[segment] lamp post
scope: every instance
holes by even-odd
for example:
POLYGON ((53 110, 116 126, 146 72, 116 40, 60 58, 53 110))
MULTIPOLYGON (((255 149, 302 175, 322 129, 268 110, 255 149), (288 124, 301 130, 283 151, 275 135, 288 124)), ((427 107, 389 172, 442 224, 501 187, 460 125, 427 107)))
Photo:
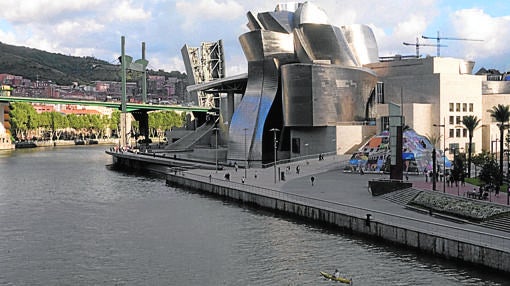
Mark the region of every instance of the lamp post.
POLYGON ((244 128, 244 149, 245 165, 244 174, 245 180, 247 177, 248 162, 247 151, 247 132, 248 128, 244 128))
POLYGON ((280 130, 276 128, 273 128, 269 130, 269 131, 273 132, 274 138, 273 136, 274 146, 274 182, 276 185, 276 176, 277 176, 276 172, 277 154, 277 146, 276 133, 280 131, 280 130))
POLYGON ((446 129, 445 118, 443 118, 443 120, 444 124, 433 124, 433 126, 438 127, 443 127, 443 193, 445 193, 446 187, 446 164, 446 149, 445 145, 446 137, 446 129))
POLYGON ((214 128, 212 129, 215 133, 215 168, 216 174, 218 171, 218 134, 219 128, 214 128))

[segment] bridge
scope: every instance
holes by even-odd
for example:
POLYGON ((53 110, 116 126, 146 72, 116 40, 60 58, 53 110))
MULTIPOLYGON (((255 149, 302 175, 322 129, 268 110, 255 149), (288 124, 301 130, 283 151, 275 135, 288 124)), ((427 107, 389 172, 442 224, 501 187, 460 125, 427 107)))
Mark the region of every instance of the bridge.
MULTIPOLYGON (((83 100, 67 99, 42 98, 22 97, 4 96, 0 96, 0 102, 23 102, 32 103, 55 104, 69 104, 76 105, 97 106, 101 106, 121 110, 121 102, 87 101, 83 100)), ((138 103, 126 103, 126 112, 145 111, 154 111, 158 110, 167 111, 202 112, 207 112, 212 110, 206 107, 192 106, 170 105, 142 104, 138 103)))

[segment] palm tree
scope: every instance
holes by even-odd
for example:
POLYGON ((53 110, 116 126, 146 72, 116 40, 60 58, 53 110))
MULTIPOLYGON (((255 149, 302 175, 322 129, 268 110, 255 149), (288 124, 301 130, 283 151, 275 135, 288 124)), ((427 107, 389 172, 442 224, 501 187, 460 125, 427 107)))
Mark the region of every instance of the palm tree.
POLYGON ((508 105, 498 104, 497 106, 493 106, 492 109, 487 110, 490 114, 490 115, 494 120, 498 122, 498 125, 500 133, 500 162, 499 166, 500 172, 500 185, 502 185, 503 163, 503 146, 504 134, 504 130, 507 125, 504 124, 509 122, 510 116, 510 106, 508 105))
POLYGON ((468 153, 468 172, 467 176, 469 179, 471 172, 471 168, 472 148, 473 130, 479 125, 480 121, 481 120, 477 118, 477 116, 470 115, 463 118, 462 123, 468 131, 469 140, 468 153))

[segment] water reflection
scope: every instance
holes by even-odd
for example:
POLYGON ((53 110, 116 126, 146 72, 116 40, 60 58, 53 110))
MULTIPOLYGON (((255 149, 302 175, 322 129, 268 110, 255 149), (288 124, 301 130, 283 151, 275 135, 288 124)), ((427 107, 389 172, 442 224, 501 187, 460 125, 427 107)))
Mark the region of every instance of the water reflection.
POLYGON ((111 160, 100 147, 90 148, 55 148, 41 152, 17 152, 0 159, 0 176, 5 187, 0 188, 0 284, 13 285, 241 285, 333 285, 320 277, 319 271, 333 271, 336 267, 346 276, 354 278, 355 285, 505 285, 504 277, 426 256, 360 237, 344 233, 340 230, 307 223, 294 218, 280 215, 198 193, 166 187, 161 177, 122 172, 109 168, 111 160))

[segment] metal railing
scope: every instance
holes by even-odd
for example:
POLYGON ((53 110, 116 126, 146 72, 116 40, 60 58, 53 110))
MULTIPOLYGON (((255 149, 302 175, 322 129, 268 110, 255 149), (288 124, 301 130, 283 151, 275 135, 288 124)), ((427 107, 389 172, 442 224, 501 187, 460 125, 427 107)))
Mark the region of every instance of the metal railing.
POLYGON ((277 199, 289 202, 308 206, 326 210, 359 218, 366 218, 367 214, 371 214, 371 220, 380 223, 403 228, 410 230, 477 245, 504 251, 510 253, 510 237, 507 237, 480 231, 461 228, 452 225, 448 225, 389 213, 345 204, 337 202, 333 202, 285 192, 253 185, 214 178, 190 172, 176 172, 175 176, 183 176, 189 179, 235 189, 241 191, 277 199))

